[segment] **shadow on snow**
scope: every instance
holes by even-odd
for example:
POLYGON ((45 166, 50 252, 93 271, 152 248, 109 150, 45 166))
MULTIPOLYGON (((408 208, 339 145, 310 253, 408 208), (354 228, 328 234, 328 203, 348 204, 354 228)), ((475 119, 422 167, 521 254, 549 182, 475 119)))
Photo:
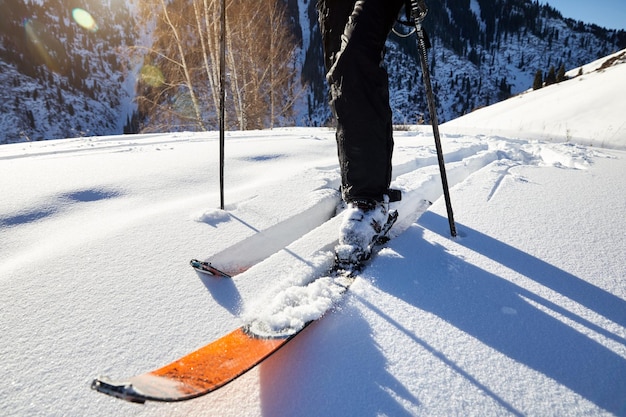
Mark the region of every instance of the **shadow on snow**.
MULTIPOLYGON (((411 244, 398 245, 400 258, 393 258, 394 268, 409 275, 397 280, 377 280, 376 286, 420 309, 433 313, 455 327, 514 360, 549 377, 602 408, 617 415, 626 415, 626 360, 601 344, 531 304, 528 299, 545 309, 551 310, 620 344, 626 345, 625 339, 526 289, 466 262, 439 245, 428 242, 419 235, 426 229, 447 237, 448 219, 428 211, 418 220, 418 226, 414 226, 397 239, 409 239, 411 244), (441 267, 449 267, 447 272, 441 272, 441 267), (505 310, 516 314, 503 314, 505 310)), ((459 225, 463 236, 455 242, 475 251, 574 301, 621 326, 626 326, 626 301, 569 273, 511 246, 472 229, 459 225)), ((484 391, 511 411, 515 411, 490 392, 484 391)), ((429 347, 424 340, 421 345, 429 347)))

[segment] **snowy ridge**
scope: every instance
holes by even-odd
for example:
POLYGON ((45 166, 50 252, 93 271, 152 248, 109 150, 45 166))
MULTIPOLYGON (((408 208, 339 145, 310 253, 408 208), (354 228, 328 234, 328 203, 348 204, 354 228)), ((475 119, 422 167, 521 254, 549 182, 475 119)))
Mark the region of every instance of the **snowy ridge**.
MULTIPOLYGON (((583 67, 584 75, 532 92, 526 92, 484 109, 480 109, 442 125, 442 132, 450 133, 455 132, 480 132, 484 134, 500 134, 508 137, 549 141, 568 141, 593 146, 626 149, 626 123, 622 115, 622 108, 609 98, 626 89, 626 66, 623 62, 626 51, 621 51, 610 56, 583 67), (580 82, 585 82, 584 89, 579 86, 580 82), (586 111, 580 111, 582 105, 586 111)), ((614 98, 620 103, 624 100, 620 97, 614 98)), ((570 73, 579 73, 577 68, 570 73)))
MULTIPOLYGON (((450 239, 429 127, 395 132, 394 185, 435 203, 416 221, 407 220, 404 231, 385 246, 332 311, 260 366, 215 393, 185 403, 134 405, 89 390, 93 377, 104 373, 115 379, 138 374, 173 361, 242 325, 247 316, 270 306, 270 297, 328 267, 339 216, 326 221, 336 200, 337 166, 334 133, 324 127, 229 133, 226 142, 226 211, 218 211, 218 133, 78 139, 0 146, 0 176, 4 179, 0 204, 0 358, 5 380, 0 386, 0 414, 4 416, 260 416, 449 416, 454 415, 623 416, 626 405, 626 204, 626 153, 619 149, 624 140, 614 110, 626 108, 625 96, 606 86, 624 66, 616 61, 613 66, 523 96, 527 106, 493 107, 474 112, 465 127, 441 126, 459 238, 450 239), (261 253, 271 254, 231 280, 200 277, 187 265, 191 257, 228 260, 229 249, 237 248, 247 266, 261 253), (581 139, 605 146, 601 148, 562 138, 550 100, 558 96, 568 112, 564 120, 595 134, 581 139), (542 123, 555 142, 543 142, 534 129, 542 123), (585 100, 597 97, 604 92, 598 111, 585 100), (269 241, 253 237, 264 232, 269 241)), ((309 311, 293 314, 302 318, 319 308, 315 302, 309 311)), ((310 300, 333 298, 320 290, 310 300)))

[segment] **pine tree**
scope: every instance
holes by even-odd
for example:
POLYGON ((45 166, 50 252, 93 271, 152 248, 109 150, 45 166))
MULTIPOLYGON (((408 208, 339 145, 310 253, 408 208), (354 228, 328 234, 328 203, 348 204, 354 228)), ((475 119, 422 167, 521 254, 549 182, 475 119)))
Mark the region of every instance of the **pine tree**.
POLYGON ((537 90, 543 87, 543 71, 539 69, 535 74, 533 84, 533 90, 537 90))
POLYGON ((545 85, 548 86, 552 84, 556 83, 556 71, 554 67, 555 66, 551 66, 545 78, 545 85))
POLYGON ((565 66, 564 64, 560 64, 562 65, 560 66, 556 76, 556 82, 558 83, 566 80, 567 78, 565 74, 565 66))
POLYGON ((31 129, 35 129, 36 125, 35 124, 35 120, 33 112, 29 109, 26 113, 31 129))
POLYGON ((503 77, 500 82, 499 86, 498 99, 500 100, 504 100, 510 97, 511 93, 511 87, 507 82, 506 77, 503 77))

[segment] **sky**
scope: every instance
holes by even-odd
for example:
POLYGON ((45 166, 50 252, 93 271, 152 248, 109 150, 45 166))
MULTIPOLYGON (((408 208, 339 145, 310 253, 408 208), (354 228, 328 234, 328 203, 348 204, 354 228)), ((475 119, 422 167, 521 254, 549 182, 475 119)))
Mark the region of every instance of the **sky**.
POLYGON ((572 18, 587 23, 593 23, 611 29, 626 29, 626 0, 597 0, 593 1, 583 0, 545 0, 540 3, 548 4, 561 12, 564 17, 572 18))

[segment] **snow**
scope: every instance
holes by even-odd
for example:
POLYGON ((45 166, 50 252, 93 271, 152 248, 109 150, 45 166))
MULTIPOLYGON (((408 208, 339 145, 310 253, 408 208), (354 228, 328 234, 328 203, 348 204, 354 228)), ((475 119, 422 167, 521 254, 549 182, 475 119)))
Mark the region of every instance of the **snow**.
MULTIPOLYGON (((159 367, 216 339, 255 315, 256 306, 277 302, 273 296, 327 266, 340 217, 325 223, 337 208, 339 179, 333 130, 322 128, 291 128, 226 134, 225 210, 219 210, 218 134, 214 132, 84 138, 0 146, 0 175, 3 180, 0 216, 0 361, 5 377, 0 389, 0 414, 4 416, 297 416, 604 415, 626 415, 626 177, 623 82, 626 65, 613 66, 485 108, 441 127, 459 237, 450 238, 430 128, 395 132, 394 185, 435 203, 421 217, 400 222, 406 230, 391 240, 339 301, 331 295, 332 310, 259 367, 216 392, 184 403, 133 405, 88 389, 98 374, 120 379, 159 367), (211 259, 216 266, 243 271, 231 280, 200 276, 187 265, 191 258, 211 259)), ((311 301, 323 309, 327 287, 320 285, 311 301)), ((311 310, 295 311, 285 317, 302 321, 311 310)))
MULTIPOLYGON (((503 134, 510 137, 550 141, 568 141, 595 146, 626 149, 626 122, 622 114, 624 108, 610 105, 612 97, 625 91, 626 83, 626 65, 616 65, 603 69, 599 69, 606 58, 583 67, 584 74, 568 81, 535 91, 531 94, 525 93, 454 120, 446 124, 447 129, 466 133, 474 131, 484 134, 503 134), (537 115, 531 118, 519 116, 524 114, 537 115), (541 103, 541 109, 536 109, 537 103, 541 103), (581 82, 585 82, 583 87, 577 86, 581 82), (545 114, 540 114, 537 110, 541 110, 545 114)), ((626 58, 626 51, 621 51, 611 56, 623 63, 626 58)), ((568 72, 568 76, 573 77, 578 73, 578 69, 568 72)))

